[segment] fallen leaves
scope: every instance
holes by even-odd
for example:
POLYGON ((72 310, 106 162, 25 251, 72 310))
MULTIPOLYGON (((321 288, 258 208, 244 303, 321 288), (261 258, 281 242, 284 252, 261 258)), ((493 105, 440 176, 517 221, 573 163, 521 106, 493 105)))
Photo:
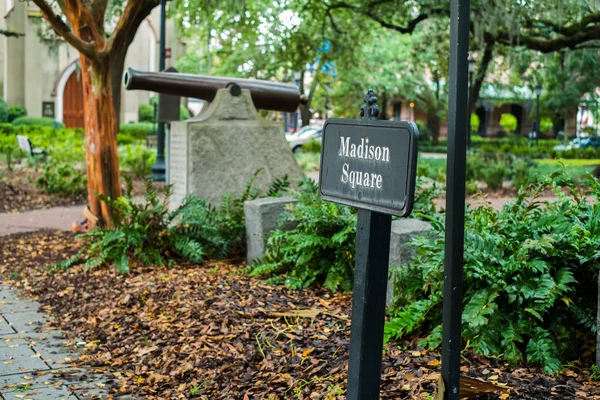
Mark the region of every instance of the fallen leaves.
MULTIPOLYGON (((343 399, 345 394, 350 325, 351 295, 333 295, 322 289, 295 291, 279 286, 274 287, 240 274, 238 266, 222 262, 197 266, 185 265, 172 268, 138 269, 128 276, 117 275, 110 269, 99 270, 86 274, 77 268, 64 273, 52 273, 41 267, 77 251, 78 244, 69 233, 39 233, 5 238, 0 253, 0 274, 13 277, 13 285, 39 300, 55 317, 53 324, 69 333, 69 344, 85 353, 71 362, 76 365, 87 366, 107 376, 106 388, 116 397, 124 395, 147 399, 195 398, 204 399, 343 399)), ((468 354, 460 373, 471 378, 463 379, 461 390, 482 390, 490 394, 484 399, 571 399, 597 396, 600 392, 597 384, 589 382, 589 373, 584 370, 570 371, 556 378, 545 376, 536 368, 511 369, 468 354)), ((382 369, 381 399, 430 399, 440 379, 440 360, 438 355, 407 341, 402 343, 390 342, 385 347, 382 369)))

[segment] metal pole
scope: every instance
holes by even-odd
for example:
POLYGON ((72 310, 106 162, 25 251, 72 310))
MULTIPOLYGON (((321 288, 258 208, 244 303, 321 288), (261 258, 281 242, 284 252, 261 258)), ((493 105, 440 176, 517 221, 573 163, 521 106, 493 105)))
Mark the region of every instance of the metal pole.
POLYGON ((537 102, 536 109, 536 126, 535 135, 536 147, 539 143, 539 139, 540 123, 540 96, 538 93, 536 104, 537 102))
POLYGON ((443 400, 459 400, 462 305, 464 238, 465 188, 467 115, 462 109, 466 103, 468 95, 468 56, 470 13, 470 0, 451 0, 450 19, 449 108, 447 175, 446 216, 444 266, 443 326, 442 339, 442 376, 445 388, 443 400))
MULTIPOLYGON (((158 122, 157 143, 157 158, 155 163, 152 168, 152 177, 154 181, 165 181, 165 123, 161 122, 158 122)), ((160 4, 161 8, 160 19, 160 31, 159 64, 159 71, 163 71, 165 67, 166 23, 166 0, 161 0, 160 4)))
POLYGON ((386 298, 385 294, 387 286, 391 222, 391 216, 375 212, 359 209, 358 213, 356 243, 356 260, 354 278, 350 348, 350 357, 349 362, 347 400, 378 400, 380 387, 386 298))

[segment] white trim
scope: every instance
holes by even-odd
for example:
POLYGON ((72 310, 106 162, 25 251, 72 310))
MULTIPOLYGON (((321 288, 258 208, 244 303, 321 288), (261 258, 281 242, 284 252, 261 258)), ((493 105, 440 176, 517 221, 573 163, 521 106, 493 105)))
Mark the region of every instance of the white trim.
POLYGON ((77 68, 77 59, 65 69, 58 82, 56 89, 56 115, 55 120, 58 122, 63 122, 63 115, 64 111, 63 107, 64 97, 64 90, 66 86, 68 79, 77 68))

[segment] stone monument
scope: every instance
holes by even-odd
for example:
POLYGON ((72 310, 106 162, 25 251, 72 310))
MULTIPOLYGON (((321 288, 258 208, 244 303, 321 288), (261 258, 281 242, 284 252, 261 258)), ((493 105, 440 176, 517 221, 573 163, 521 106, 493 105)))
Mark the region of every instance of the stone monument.
POLYGON ((169 168, 170 182, 173 186, 173 194, 170 205, 172 209, 180 205, 187 194, 194 194, 213 204, 217 204, 225 194, 241 195, 250 179, 257 170, 261 169, 252 186, 266 191, 273 181, 286 175, 292 183, 302 177, 302 172, 293 155, 285 138, 282 125, 278 122, 266 120, 259 116, 252 100, 250 91, 232 83, 228 88, 219 89, 214 99, 198 116, 186 121, 172 122, 169 147, 169 168))

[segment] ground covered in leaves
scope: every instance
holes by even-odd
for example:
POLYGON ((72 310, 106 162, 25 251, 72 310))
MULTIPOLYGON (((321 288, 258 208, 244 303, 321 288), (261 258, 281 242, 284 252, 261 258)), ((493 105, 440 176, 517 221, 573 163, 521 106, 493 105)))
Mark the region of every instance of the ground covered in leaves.
MULTIPOLYGON (((54 324, 76 338, 86 340, 85 352, 75 365, 88 365, 108 376, 110 393, 116 398, 123 396, 148 399, 172 399, 187 398, 210 399, 344 399, 349 342, 351 295, 332 295, 321 289, 293 291, 283 287, 274 287, 240 274, 236 263, 210 262, 200 266, 184 265, 169 269, 140 269, 128 276, 121 276, 106 268, 86 273, 76 267, 68 272, 53 273, 44 267, 75 253, 80 245, 70 233, 40 232, 3 238, 0 248, 0 272, 4 280, 11 280, 16 288, 39 301, 56 317, 54 324)), ((478 379, 463 382, 462 393, 469 393, 471 385, 482 391, 494 389, 480 381, 487 381, 501 387, 494 394, 481 395, 478 399, 555 399, 600 398, 600 385, 590 381, 589 371, 575 364, 564 370, 556 377, 545 376, 538 368, 525 366, 515 369, 466 353, 461 369, 465 376, 478 379)), ((414 342, 390 342, 385 347, 381 396, 385 399, 431 399, 439 376, 440 359, 438 354, 427 352, 417 346, 414 342)))

